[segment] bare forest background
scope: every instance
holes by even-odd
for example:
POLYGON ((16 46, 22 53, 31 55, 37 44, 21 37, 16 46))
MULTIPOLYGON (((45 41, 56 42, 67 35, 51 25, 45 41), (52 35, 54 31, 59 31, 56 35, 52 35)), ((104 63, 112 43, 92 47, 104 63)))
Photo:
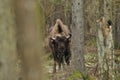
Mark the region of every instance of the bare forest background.
MULTIPOLYGON (((0 0, 0 80, 119 80, 120 78, 120 0, 0 0), (68 26, 71 31, 72 36, 71 51, 73 55, 72 56, 72 61, 70 66, 65 66, 66 70, 61 71, 54 74, 52 72, 53 68, 53 60, 51 52, 48 43, 49 30, 51 26, 54 26, 55 22, 58 18, 62 20, 64 24, 68 26), (112 26, 113 32, 111 33, 113 36, 114 54, 110 54, 115 56, 115 58, 111 61, 113 61, 115 65, 114 69, 114 73, 109 72, 109 71, 102 74, 99 73, 101 69, 100 70, 99 60, 102 60, 99 57, 98 53, 99 53, 97 41, 99 36, 97 24, 96 21, 102 16, 103 16, 108 20, 110 19, 112 22, 112 26), (111 73, 115 77, 110 77, 111 73), (103 78, 99 75, 105 75, 103 78)), ((107 61, 106 59, 106 64, 107 64, 109 68, 109 60, 107 61)))

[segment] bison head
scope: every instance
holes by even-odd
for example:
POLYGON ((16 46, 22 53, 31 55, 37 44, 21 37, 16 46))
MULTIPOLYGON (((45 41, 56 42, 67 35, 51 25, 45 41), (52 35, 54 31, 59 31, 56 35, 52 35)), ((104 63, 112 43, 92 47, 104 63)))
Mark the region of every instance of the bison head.
POLYGON ((70 35, 65 37, 66 36, 56 36, 56 38, 51 38, 51 42, 54 46, 55 51, 61 53, 63 53, 68 49, 71 36, 71 33, 70 35))

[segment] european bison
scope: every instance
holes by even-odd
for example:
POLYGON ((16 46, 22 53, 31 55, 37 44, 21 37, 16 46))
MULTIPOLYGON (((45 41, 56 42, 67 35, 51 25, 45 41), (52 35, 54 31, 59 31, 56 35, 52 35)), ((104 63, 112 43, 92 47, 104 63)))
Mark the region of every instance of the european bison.
POLYGON ((63 24, 61 20, 59 18, 58 20, 57 18, 56 23, 52 28, 50 32, 49 42, 50 48, 51 48, 54 60, 54 65, 53 72, 56 72, 56 66, 58 63, 59 67, 60 70, 61 66, 62 64, 64 68, 64 60, 67 64, 68 66, 70 62, 71 53, 70 52, 70 42, 71 34, 67 26, 63 24))

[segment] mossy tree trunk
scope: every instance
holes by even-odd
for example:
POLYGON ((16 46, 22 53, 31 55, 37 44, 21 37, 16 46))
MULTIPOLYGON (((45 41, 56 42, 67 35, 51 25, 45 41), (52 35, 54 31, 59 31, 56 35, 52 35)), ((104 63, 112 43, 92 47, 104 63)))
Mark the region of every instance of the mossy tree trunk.
POLYGON ((23 80, 47 80, 44 78, 48 76, 44 76, 43 67, 44 63, 43 56, 42 54, 44 53, 43 49, 44 33, 44 18, 43 11, 41 7, 41 5, 39 5, 38 0, 16 0, 15 2, 16 10, 15 8, 16 16, 17 32, 17 43, 19 55, 20 62, 21 68, 21 74, 20 72, 21 78, 23 80))
POLYGON ((77 71, 81 72, 84 77, 85 75, 85 71, 84 56, 84 49, 83 51, 84 47, 84 24, 83 9, 83 0, 72 0, 72 29, 71 27, 72 35, 72 43, 71 47, 72 57, 72 67, 73 71, 77 71))
POLYGON ((17 59, 16 44, 16 32, 15 21, 14 8, 13 4, 13 0, 0 0, 0 80, 18 80, 18 73, 17 69, 18 71, 17 59))

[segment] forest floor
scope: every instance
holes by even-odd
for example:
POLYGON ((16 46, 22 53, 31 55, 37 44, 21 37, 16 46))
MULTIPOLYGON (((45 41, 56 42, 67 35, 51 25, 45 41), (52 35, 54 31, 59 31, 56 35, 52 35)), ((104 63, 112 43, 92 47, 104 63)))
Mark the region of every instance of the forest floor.
MULTIPOLYGON (((97 80, 97 75, 98 77, 97 72, 97 67, 98 69, 97 65, 97 61, 96 56, 98 56, 94 53, 89 53, 85 54, 85 62, 86 70, 90 78, 91 76, 91 79, 89 80, 97 80)), ((66 77, 68 76, 67 73, 68 72, 67 69, 68 66, 65 66, 66 69, 65 70, 61 69, 61 70, 56 72, 56 74, 53 74, 53 61, 51 60, 49 60, 46 65, 45 67, 46 67, 47 72, 49 76, 49 79, 47 80, 67 80, 66 77)), ((115 51, 116 55, 115 53, 116 57, 115 61, 117 65, 117 73, 120 74, 120 50, 117 50, 115 51)), ((120 75, 116 76, 120 79, 120 75)))
MULTIPOLYGON (((87 74, 89 77, 89 79, 87 80, 99 80, 97 79, 98 77, 97 71, 98 73, 97 69, 98 71, 97 58, 97 50, 94 46, 94 45, 88 44, 90 45, 85 46, 84 50, 85 48, 85 65, 87 73, 87 74), (91 47, 86 47, 89 46, 90 46, 91 45, 91 47)), ((49 79, 48 80, 72 80, 74 79, 69 79, 68 76, 68 72, 71 71, 66 69, 69 69, 68 66, 65 66, 65 67, 64 71, 62 68, 61 70, 56 72, 56 74, 53 74, 53 60, 50 55, 49 53, 49 55, 48 60, 46 64, 45 65, 48 76, 49 74, 49 79), (66 78, 67 76, 67 79, 66 78)), ((117 72, 115 73, 119 74, 117 77, 116 75, 117 79, 115 80, 120 79, 120 54, 120 50, 115 50, 115 61, 117 65, 117 71, 116 69, 117 72)))
MULTIPOLYGON (((57 68, 57 72, 55 73, 53 73, 53 61, 54 60, 50 59, 45 66, 46 68, 46 70, 49 76, 49 79, 47 80, 67 80, 65 79, 66 77, 67 72, 66 74, 67 71, 64 69, 64 71, 62 67, 61 70, 58 70, 58 65, 57 68)), ((65 68, 67 67, 66 65, 65 68)))

